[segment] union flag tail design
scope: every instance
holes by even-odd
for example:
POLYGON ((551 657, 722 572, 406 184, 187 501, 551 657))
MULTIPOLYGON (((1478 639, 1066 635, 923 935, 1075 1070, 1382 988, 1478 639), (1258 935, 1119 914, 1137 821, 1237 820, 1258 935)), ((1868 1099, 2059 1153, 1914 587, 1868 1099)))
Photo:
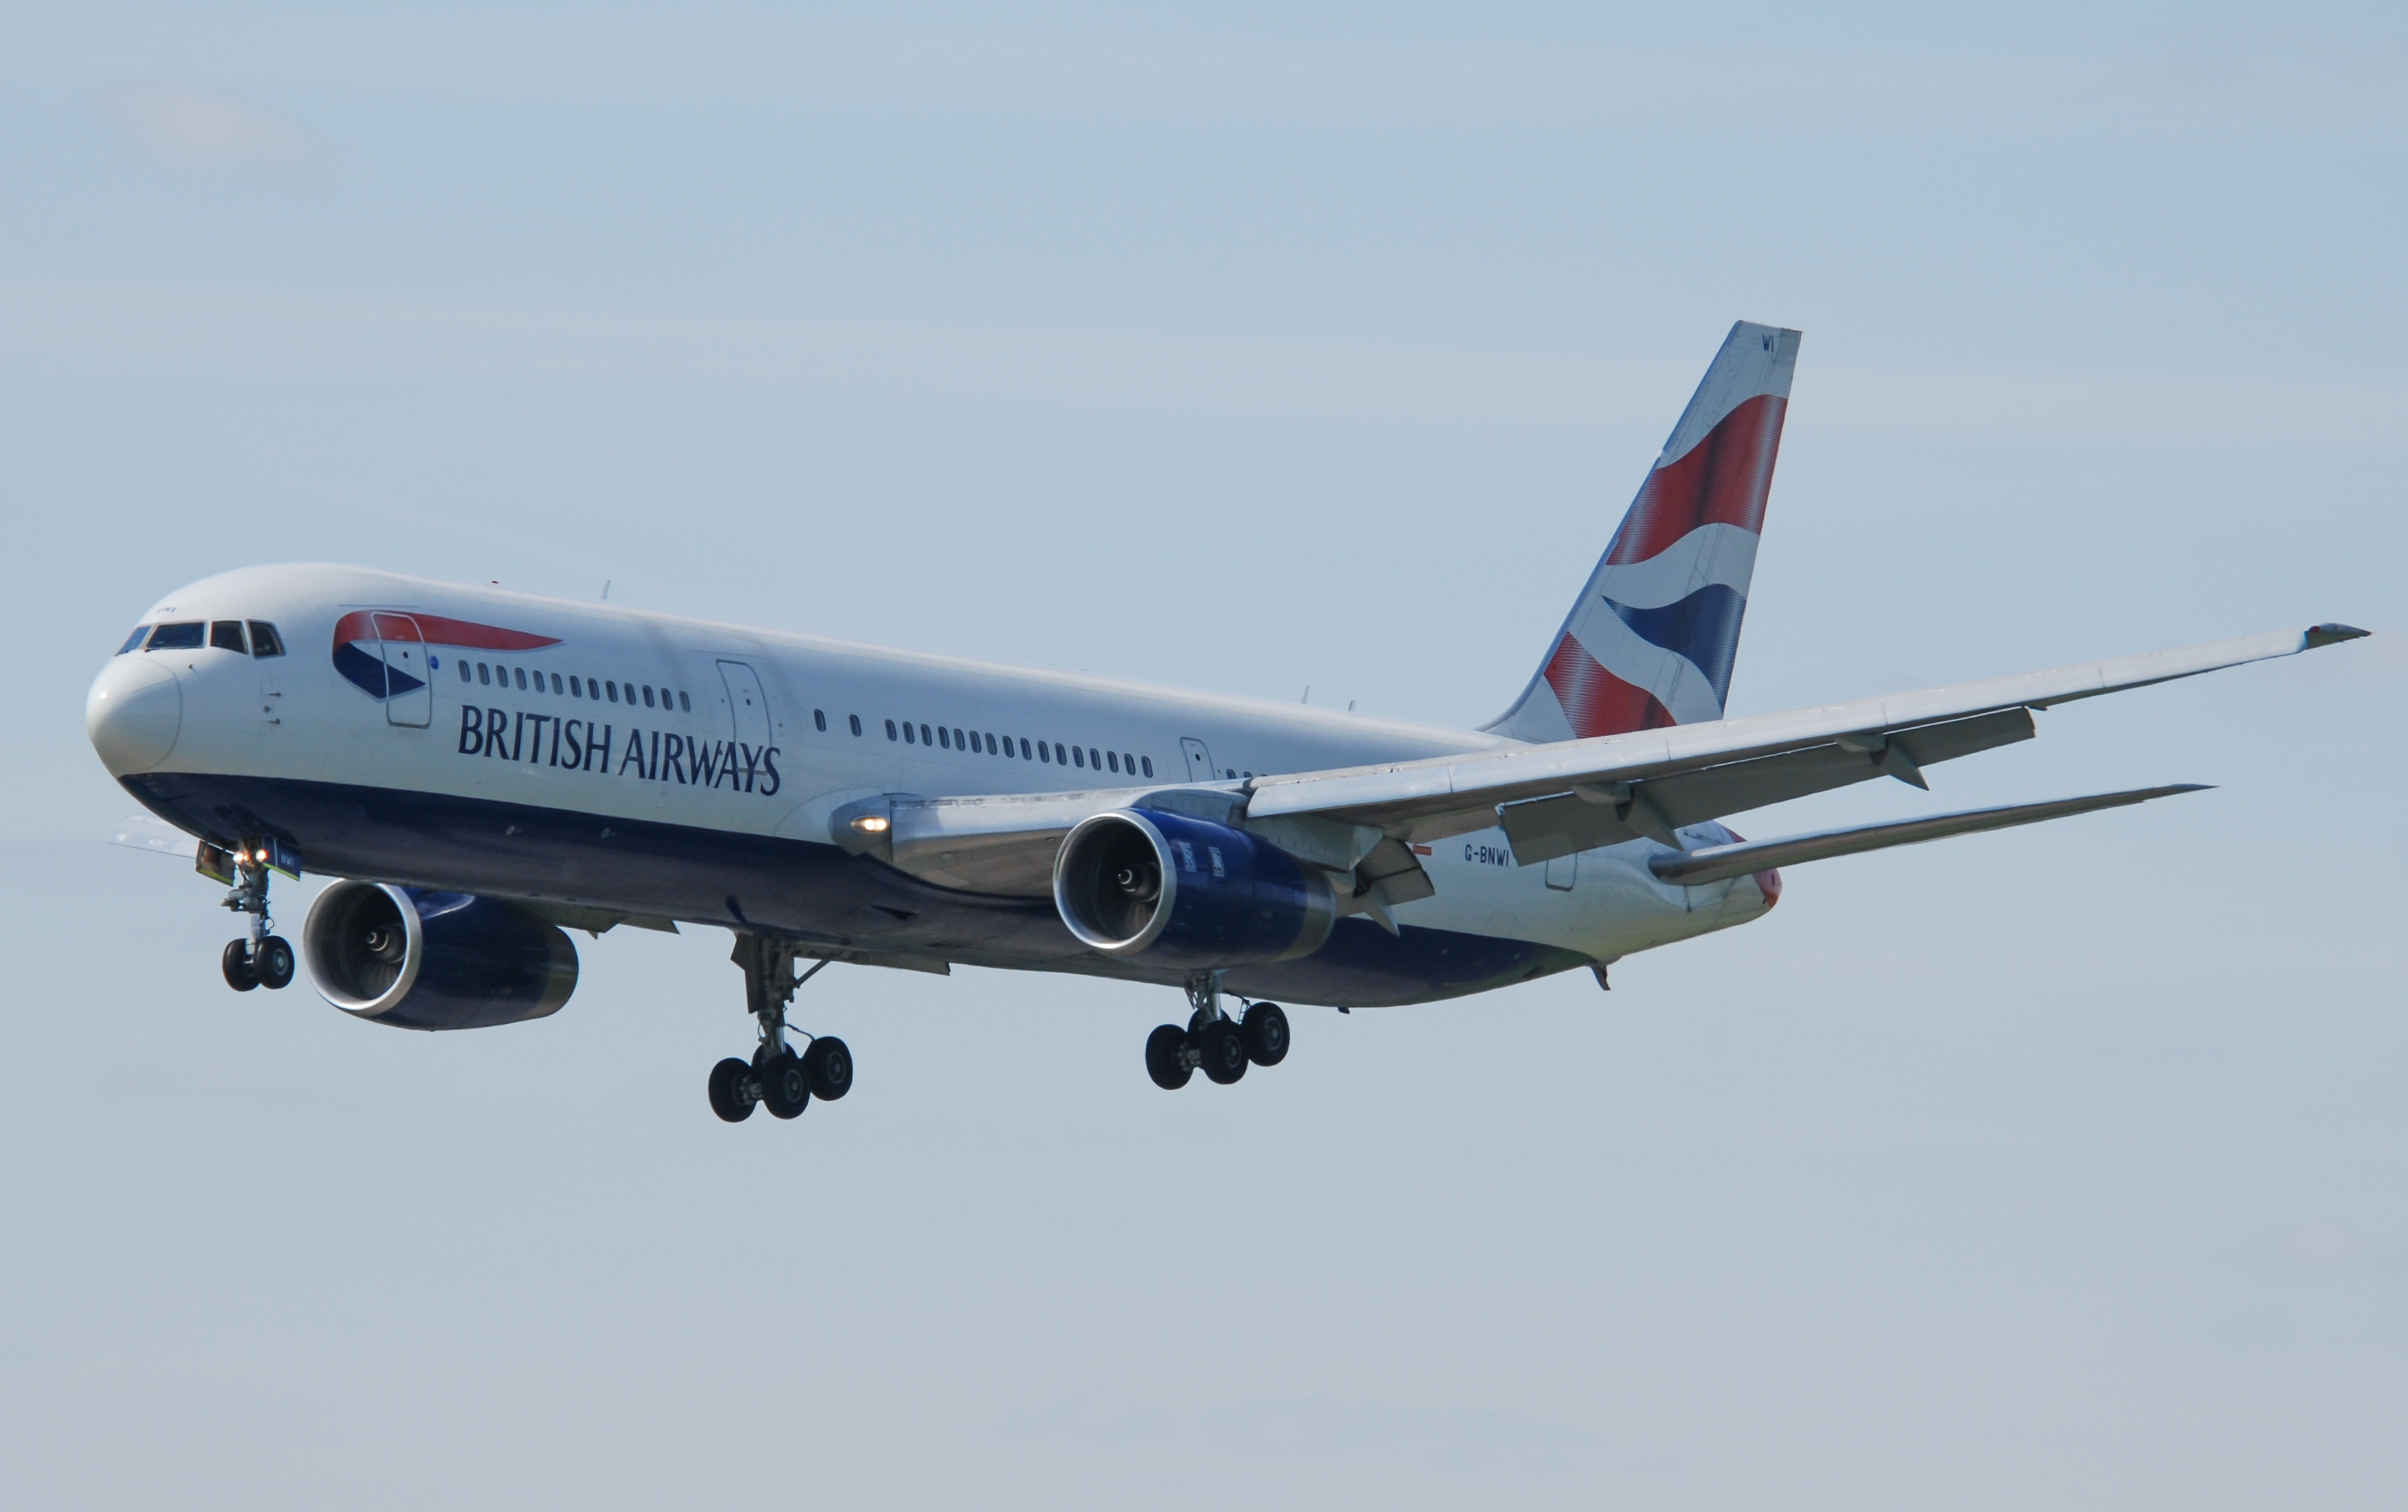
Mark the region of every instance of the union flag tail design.
POLYGON ((1534 743, 1602 735, 1723 718, 1800 336, 1799 332, 1741 321, 1733 326, 1540 668, 1511 709, 1484 729, 1534 743))

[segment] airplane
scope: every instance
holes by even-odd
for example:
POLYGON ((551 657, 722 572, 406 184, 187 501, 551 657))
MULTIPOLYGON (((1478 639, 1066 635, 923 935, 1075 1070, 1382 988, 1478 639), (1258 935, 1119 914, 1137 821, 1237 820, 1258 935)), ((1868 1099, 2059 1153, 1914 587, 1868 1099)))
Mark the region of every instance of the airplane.
POLYGON ((851 1090, 853 1060, 840 1038, 789 1029, 796 991, 831 961, 945 974, 955 964, 1097 976, 1182 991, 1187 1015, 1152 1030, 1143 1064, 1162 1089, 1234 1081, 1289 1054, 1287 1003, 1354 1008, 1438 1002, 1584 969, 1603 987, 1622 957, 1761 919, 1782 897, 1781 867, 2198 792, 2180 783, 1746 841, 1725 818, 1882 777, 1926 789, 1929 766, 2034 737, 2036 710, 2364 636, 2339 622, 1789 712, 1728 717, 1726 703, 1800 338, 1795 329, 1735 323, 1534 673, 1501 716, 1474 731, 869 645, 336 564, 251 566, 179 587, 145 613, 89 691, 87 733, 107 771, 194 856, 248 927, 221 959, 229 988, 286 987, 297 958, 269 916, 270 877, 331 876, 301 928, 298 958, 327 1002, 369 1022, 433 1032, 523 1023, 558 1011, 579 980, 569 930, 727 928, 755 1044, 710 1071, 709 1105, 731 1123, 762 1105, 782 1120, 851 1090))

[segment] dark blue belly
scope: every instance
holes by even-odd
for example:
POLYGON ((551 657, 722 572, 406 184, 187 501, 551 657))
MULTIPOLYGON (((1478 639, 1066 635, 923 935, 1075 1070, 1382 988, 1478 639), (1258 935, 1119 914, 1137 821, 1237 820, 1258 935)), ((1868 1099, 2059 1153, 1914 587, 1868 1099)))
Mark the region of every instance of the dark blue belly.
MULTIPOLYGON (((440 794, 298 780, 188 774, 150 774, 122 779, 136 799, 171 823, 227 842, 269 833, 294 843, 310 873, 491 895, 536 899, 785 934, 809 942, 1010 969, 1057 970, 1177 986, 1184 974, 1110 961, 1086 950, 1061 923, 1050 900, 994 897, 935 888, 882 863, 823 844, 440 794)), ((1383 1006, 1465 994, 1587 964, 1586 957, 1555 947, 1408 926, 1396 937, 1358 916, 1340 920, 1321 950, 1303 960, 1229 971, 1227 989, 1253 997, 1312 1004, 1383 1006)))

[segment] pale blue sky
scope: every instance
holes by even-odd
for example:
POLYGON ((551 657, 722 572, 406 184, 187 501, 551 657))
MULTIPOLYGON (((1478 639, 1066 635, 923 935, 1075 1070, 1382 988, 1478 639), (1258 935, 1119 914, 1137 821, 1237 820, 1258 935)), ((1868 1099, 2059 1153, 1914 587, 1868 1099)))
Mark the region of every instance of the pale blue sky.
POLYGON ((24 644, 4 663, 7 980, 0 1004, 0 1486, 27 1505, 663 1506, 724 1496, 859 1506, 2395 1507, 2408 1498, 2408 976, 2400 941, 2408 433, 2408 30, 2390 7, 2071 7, 2004 11, 1359 7, 760 10, 0 5, 0 486, 24 644), (189 871, 99 842, 128 807, 82 741, 83 687, 143 607, 183 580, 260 560, 333 558, 825 632, 1473 724, 1520 687, 1730 320, 1806 332, 1732 703, 1744 713, 2336 618, 2381 632, 2368 643, 2045 715, 2041 741, 1944 768, 1928 797, 1886 784, 1741 820, 1749 834, 2166 780, 2220 785, 2177 803, 1797 870, 1767 921, 1584 976, 1438 1008, 1297 1016, 1295 1056, 1233 1089, 1153 1090, 1138 1053, 1169 994, 1068 979, 830 969, 802 1012, 855 1047, 859 1091, 787 1127, 711 1120, 702 1075, 747 1029, 720 933, 586 942, 577 1000, 538 1026, 421 1037, 350 1022, 304 990, 236 998, 215 977, 228 918, 189 871))

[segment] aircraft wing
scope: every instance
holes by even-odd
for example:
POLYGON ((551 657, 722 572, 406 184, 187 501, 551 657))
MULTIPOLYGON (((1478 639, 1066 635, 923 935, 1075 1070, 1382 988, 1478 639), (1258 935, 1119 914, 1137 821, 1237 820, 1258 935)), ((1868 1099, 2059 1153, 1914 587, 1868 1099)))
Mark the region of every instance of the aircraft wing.
POLYGON ((2169 650, 1787 712, 1412 761, 1198 785, 952 798, 885 795, 837 809, 831 826, 837 842, 939 885, 1009 895, 1048 895, 1054 849, 1072 826, 1090 814, 1125 806, 1170 808, 1246 829, 1305 861, 1354 876, 1372 912, 1431 894, 1411 846, 1503 824, 1519 864, 1645 836, 1680 849, 1679 828, 1885 775, 1923 787, 1922 767, 2033 736, 2032 710, 2360 638, 2367 631, 2329 623, 2169 650))
POLYGON ((1256 778, 1245 810, 1250 822, 1286 815, 1370 828, 1410 843, 1490 827, 1502 820, 1519 860, 1525 863, 1645 835, 1678 846, 1670 832, 1687 824, 1885 775, 1920 785, 1920 766, 2031 736, 2030 710, 2353 640, 2367 632, 2329 624, 1795 711, 1354 769, 1256 778))

